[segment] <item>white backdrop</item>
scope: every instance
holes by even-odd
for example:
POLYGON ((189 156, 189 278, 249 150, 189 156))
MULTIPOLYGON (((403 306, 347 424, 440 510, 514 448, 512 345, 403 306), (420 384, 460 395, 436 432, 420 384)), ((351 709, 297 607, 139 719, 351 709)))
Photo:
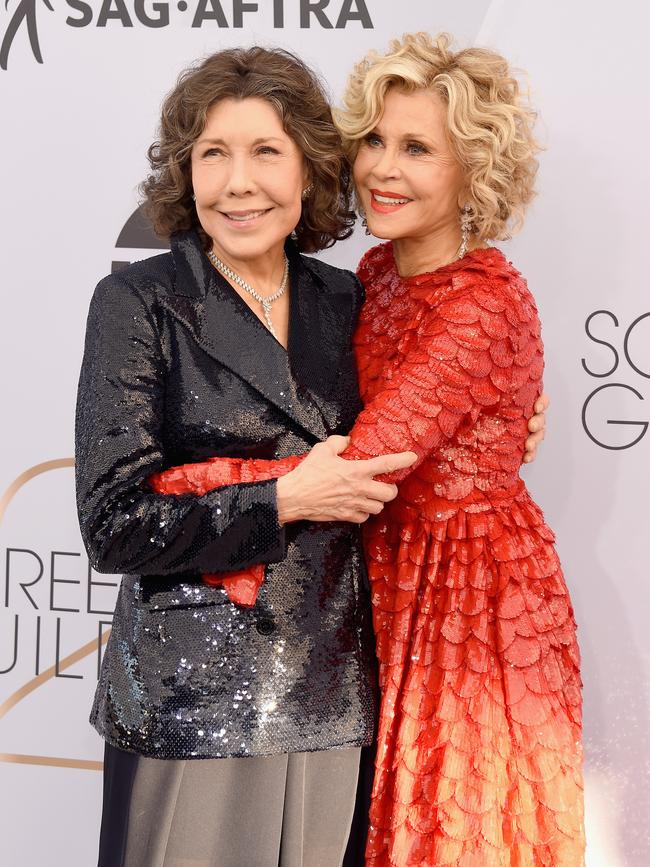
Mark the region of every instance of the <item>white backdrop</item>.
MULTIPOLYGON (((451 31, 461 44, 491 45, 529 71, 544 143, 538 198, 522 234, 503 248, 528 278, 540 304, 547 352, 546 387, 553 399, 548 437, 538 463, 522 472, 554 528, 577 613, 584 659, 588 867, 645 867, 650 862, 649 705, 648 471, 650 448, 650 307, 643 269, 647 228, 646 201, 649 187, 646 42, 650 17, 643 2, 495 0, 236 0, 175 2, 12 0, 0 6, 0 97, 4 121, 0 184, 3 206, 1 354, 3 443, 0 477, 0 544, 4 575, 0 588, 0 862, 8 867, 60 864, 83 867, 95 864, 101 793, 101 742, 86 722, 96 678, 101 638, 110 624, 117 579, 90 573, 76 524, 72 470, 74 401, 87 307, 93 286, 117 262, 152 254, 129 226, 118 247, 117 240, 137 205, 135 188, 146 172, 145 150, 154 136, 160 102, 184 64, 224 46, 259 43, 289 47, 320 70, 337 100, 353 62, 371 47, 385 48, 390 37, 411 30, 451 31), (38 45, 28 32, 33 18, 38 45)), ((371 240, 361 233, 326 253, 327 260, 352 268, 371 240)))

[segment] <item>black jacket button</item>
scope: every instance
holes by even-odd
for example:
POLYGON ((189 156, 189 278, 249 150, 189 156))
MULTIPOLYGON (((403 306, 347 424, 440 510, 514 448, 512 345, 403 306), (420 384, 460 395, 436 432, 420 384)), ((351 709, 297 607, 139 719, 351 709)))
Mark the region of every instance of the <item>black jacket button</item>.
POLYGON ((269 618, 259 618, 256 623, 256 628, 258 632, 262 635, 269 635, 276 631, 276 626, 273 620, 269 618))

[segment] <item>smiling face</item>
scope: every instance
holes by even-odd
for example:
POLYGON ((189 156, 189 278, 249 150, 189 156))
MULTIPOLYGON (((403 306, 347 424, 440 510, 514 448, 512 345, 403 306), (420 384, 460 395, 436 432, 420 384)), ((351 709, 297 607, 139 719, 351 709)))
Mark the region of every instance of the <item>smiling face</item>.
POLYGON ((213 240, 215 254, 235 266, 238 262, 251 264, 270 255, 275 257, 282 249, 286 238, 296 226, 301 216, 301 193, 308 183, 305 163, 301 150, 286 133, 274 108, 263 99, 247 98, 239 100, 224 99, 212 105, 208 112, 205 127, 193 147, 191 159, 191 172, 197 215, 203 229, 213 240))
POLYGON ((386 95, 383 113, 373 130, 363 139, 354 163, 354 177, 359 199, 364 210, 370 231, 379 238, 394 240, 424 240, 431 235, 460 237, 459 208, 464 186, 463 172, 449 145, 447 137, 446 106, 435 92, 424 90, 408 93, 392 88, 386 95))

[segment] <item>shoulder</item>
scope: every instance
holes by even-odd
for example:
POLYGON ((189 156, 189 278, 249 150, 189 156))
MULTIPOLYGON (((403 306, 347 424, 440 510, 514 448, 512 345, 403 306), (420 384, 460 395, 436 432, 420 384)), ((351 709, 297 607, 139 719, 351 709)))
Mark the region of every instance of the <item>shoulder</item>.
POLYGON ((164 317, 164 304, 160 303, 162 297, 173 293, 174 277, 174 267, 171 252, 133 263, 103 278, 97 285, 91 298, 88 312, 86 332, 89 339, 93 334, 98 341, 101 334, 108 340, 113 340, 117 343, 135 334, 156 336, 160 334, 164 317))
POLYGON ((172 291, 174 279, 174 265, 171 253, 163 253, 128 265, 106 276, 97 283, 90 306, 99 306, 114 305, 123 306, 125 311, 135 303, 153 309, 160 294, 165 294, 172 291))
POLYGON ((355 318, 365 298, 364 288, 358 278, 352 271, 334 266, 313 257, 302 254, 300 256, 302 263, 312 276, 330 293, 335 296, 347 298, 352 302, 355 318))
POLYGON ((103 278, 99 283, 97 288, 101 292, 134 292, 153 293, 158 291, 172 288, 174 279, 174 267, 172 253, 164 253, 129 264, 103 278))
POLYGON ((391 242, 386 242, 373 247, 366 252, 361 259, 357 268, 357 274, 362 283, 369 288, 374 281, 391 267, 394 261, 391 242))
POLYGON ((313 276, 327 288, 333 292, 349 293, 355 290, 357 279, 355 275, 352 271, 334 266, 314 257, 300 254, 300 259, 303 265, 309 272, 313 276))
POLYGON ((417 292, 429 309, 422 323, 423 333, 436 341, 443 334, 443 344, 463 348, 463 354, 478 352, 480 364, 489 365, 489 357, 480 353, 498 352, 500 347, 509 347, 509 351, 540 343, 541 328, 535 303, 522 276, 499 250, 491 248, 487 250, 477 250, 451 265, 418 279, 417 292))
POLYGON ((451 279, 441 294, 431 293, 431 303, 444 318, 459 316, 465 322, 501 319, 506 327, 514 328, 537 319, 537 309, 524 277, 497 247, 483 250, 477 250, 470 254, 451 271, 451 279))

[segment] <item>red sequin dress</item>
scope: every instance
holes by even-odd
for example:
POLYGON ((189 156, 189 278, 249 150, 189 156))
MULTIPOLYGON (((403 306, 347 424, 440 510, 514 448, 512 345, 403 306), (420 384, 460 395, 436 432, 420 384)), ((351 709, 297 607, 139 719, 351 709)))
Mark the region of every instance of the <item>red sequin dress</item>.
MULTIPOLYGON (((360 458, 411 449, 419 455, 416 465, 389 477, 399 483, 399 496, 364 527, 380 673, 381 701, 378 747, 366 858, 367 867, 430 867, 579 867, 584 864, 580 660, 573 612, 550 530, 519 476, 528 419, 541 389, 543 353, 537 309, 523 278, 496 249, 477 250, 434 272, 404 279, 398 275, 390 243, 371 249, 358 268, 368 296, 354 337, 364 408, 354 427, 345 457, 360 458)), ((173 470, 157 478, 159 489, 177 493, 289 472, 300 458, 275 462, 220 460, 173 470)), ((260 572, 240 576, 243 598, 262 577, 260 572)), ((238 594, 236 577, 229 591, 238 594)))

